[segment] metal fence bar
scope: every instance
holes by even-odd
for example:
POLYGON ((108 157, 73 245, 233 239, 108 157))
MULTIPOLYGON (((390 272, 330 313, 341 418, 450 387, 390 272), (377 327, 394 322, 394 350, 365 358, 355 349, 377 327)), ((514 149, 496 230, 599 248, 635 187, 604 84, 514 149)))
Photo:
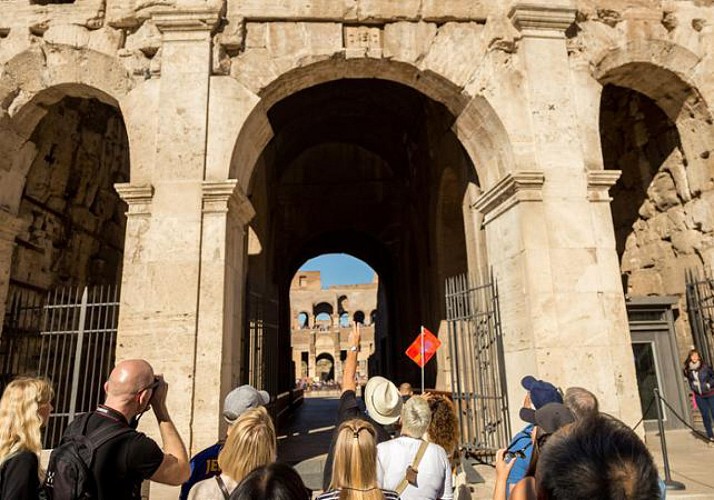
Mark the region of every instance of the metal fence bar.
POLYGON ((0 365, 3 369, 2 384, 19 375, 38 375, 48 377, 54 385, 56 411, 52 414, 43 435, 43 447, 53 448, 59 441, 67 425, 77 414, 93 409, 100 400, 102 393, 102 386, 114 361, 119 302, 119 287, 113 286, 61 288, 42 294, 19 289, 11 290, 9 304, 3 323, 3 334, 0 340, 0 365))
POLYGON ((686 273, 686 296, 689 321, 695 346, 700 350, 705 357, 707 362, 714 360, 714 280, 713 273, 709 270, 702 273, 698 270, 689 269, 686 273))
POLYGON ((446 279, 446 308, 451 360, 453 398, 457 408, 461 433, 460 445, 463 450, 488 462, 492 462, 495 449, 505 446, 511 438, 505 375, 505 368, 497 287, 492 274, 489 283, 480 283, 477 279, 464 275, 446 279))

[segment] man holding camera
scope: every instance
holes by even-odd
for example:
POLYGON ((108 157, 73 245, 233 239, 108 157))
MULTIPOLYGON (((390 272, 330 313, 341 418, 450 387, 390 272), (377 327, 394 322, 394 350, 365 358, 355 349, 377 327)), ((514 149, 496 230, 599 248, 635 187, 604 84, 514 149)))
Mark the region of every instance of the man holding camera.
POLYGON ((117 364, 104 386, 107 400, 93 412, 76 419, 67 429, 64 436, 80 434, 86 436, 94 443, 109 438, 95 449, 91 469, 99 499, 140 499, 141 482, 146 479, 165 484, 178 486, 189 478, 189 465, 186 449, 170 417, 166 404, 168 385, 161 375, 155 375, 152 366, 144 360, 126 360, 117 364), (149 408, 153 409, 161 433, 162 449, 154 441, 136 429, 139 419, 149 408))

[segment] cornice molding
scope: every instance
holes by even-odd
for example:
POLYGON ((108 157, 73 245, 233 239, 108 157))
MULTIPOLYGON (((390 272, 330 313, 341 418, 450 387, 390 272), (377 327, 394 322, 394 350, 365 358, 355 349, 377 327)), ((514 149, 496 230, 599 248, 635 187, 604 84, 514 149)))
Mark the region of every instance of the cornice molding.
POLYGON ((544 38, 565 38, 565 31, 574 23, 576 16, 576 8, 567 5, 555 6, 531 3, 517 3, 510 11, 508 16, 513 24, 525 37, 544 38))
POLYGON ((229 213, 235 216, 239 223, 244 226, 248 224, 255 216, 255 210, 236 179, 231 179, 223 181, 204 181, 202 186, 203 196, 203 206, 202 210, 204 214, 218 213, 219 214, 225 214, 229 213))
POLYGON ((117 183, 113 186, 122 199, 128 206, 127 216, 147 215, 151 215, 151 205, 154 194, 154 187, 150 184, 117 183))
POLYGON ((220 18, 218 11, 210 9, 201 9, 199 10, 175 10, 159 11, 152 13, 151 17, 159 31, 164 35, 164 40, 169 40, 173 41, 182 40, 201 40, 206 38, 207 34, 212 33, 217 26, 220 18))
POLYGON ((545 172, 538 170, 531 171, 520 171, 509 174, 504 177, 495 185, 478 198, 472 207, 484 215, 484 226, 512 207, 521 202, 532 202, 543 201, 542 190, 545 179, 545 172))
POLYGON ((610 202, 612 199, 609 194, 609 190, 617 181, 621 177, 622 171, 620 170, 599 170, 595 171, 587 171, 588 199, 594 202, 610 202))

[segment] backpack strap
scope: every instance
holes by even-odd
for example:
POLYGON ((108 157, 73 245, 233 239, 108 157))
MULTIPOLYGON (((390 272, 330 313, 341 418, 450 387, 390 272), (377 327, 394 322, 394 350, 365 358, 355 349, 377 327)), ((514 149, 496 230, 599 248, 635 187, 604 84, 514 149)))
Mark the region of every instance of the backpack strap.
POLYGON ((421 443, 416 455, 411 465, 408 467, 404 477, 395 490, 400 496, 404 491, 410 483, 409 475, 413 475, 413 484, 416 485, 416 479, 418 472, 418 467, 424 455, 429 443, 427 441, 421 440, 421 443))
POLYGON ((89 421, 93 412, 89 412, 79 416, 77 424, 66 437, 71 439, 82 436, 89 440, 92 445, 92 456, 83 456, 88 467, 91 467, 96 450, 106 443, 115 438, 132 431, 131 428, 123 426, 113 426, 93 432, 87 430, 89 421))
POLYGON ((219 488, 221 491, 223 495, 225 500, 229 500, 230 494, 224 482, 220 476, 221 475, 216 475, 215 478, 219 488))

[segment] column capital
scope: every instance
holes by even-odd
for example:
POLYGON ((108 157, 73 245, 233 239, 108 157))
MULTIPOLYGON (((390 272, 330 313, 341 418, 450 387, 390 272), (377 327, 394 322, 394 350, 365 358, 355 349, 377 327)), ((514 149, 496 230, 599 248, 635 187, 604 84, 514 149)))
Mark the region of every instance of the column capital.
POLYGON ((615 184, 622 174, 622 170, 596 170, 596 171, 587 171, 588 199, 593 202, 610 202, 612 199, 609 194, 609 189, 615 184))
POLYGON ((146 215, 151 215, 151 205, 154 193, 154 187, 150 184, 117 183, 113 185, 119 195, 128 205, 127 216, 146 215))
POLYGON ((18 234, 24 230, 29 224, 29 222, 15 215, 4 209, 0 209, 0 241, 13 242, 18 234))
POLYGON ((515 205, 522 202, 542 201, 542 190, 545 179, 545 172, 538 170, 519 171, 508 174, 504 177, 490 189, 480 196, 472 206, 484 215, 484 226, 515 205))
POLYGON ((225 214, 230 213, 235 216, 241 225, 245 226, 252 220, 255 215, 255 210, 236 179, 230 179, 223 181, 204 181, 202 186, 203 192, 203 213, 221 213, 225 214))
POLYGON ((213 9, 192 9, 190 10, 164 10, 151 13, 151 17, 157 28, 161 31, 164 36, 164 40, 172 41, 185 40, 202 40, 216 28, 220 19, 219 12, 213 9))
POLYGON ((576 10, 569 0, 549 4, 524 2, 515 4, 511 9, 508 15, 514 25, 525 37, 542 38, 551 38, 564 39, 566 30, 574 23, 576 15, 576 10))

